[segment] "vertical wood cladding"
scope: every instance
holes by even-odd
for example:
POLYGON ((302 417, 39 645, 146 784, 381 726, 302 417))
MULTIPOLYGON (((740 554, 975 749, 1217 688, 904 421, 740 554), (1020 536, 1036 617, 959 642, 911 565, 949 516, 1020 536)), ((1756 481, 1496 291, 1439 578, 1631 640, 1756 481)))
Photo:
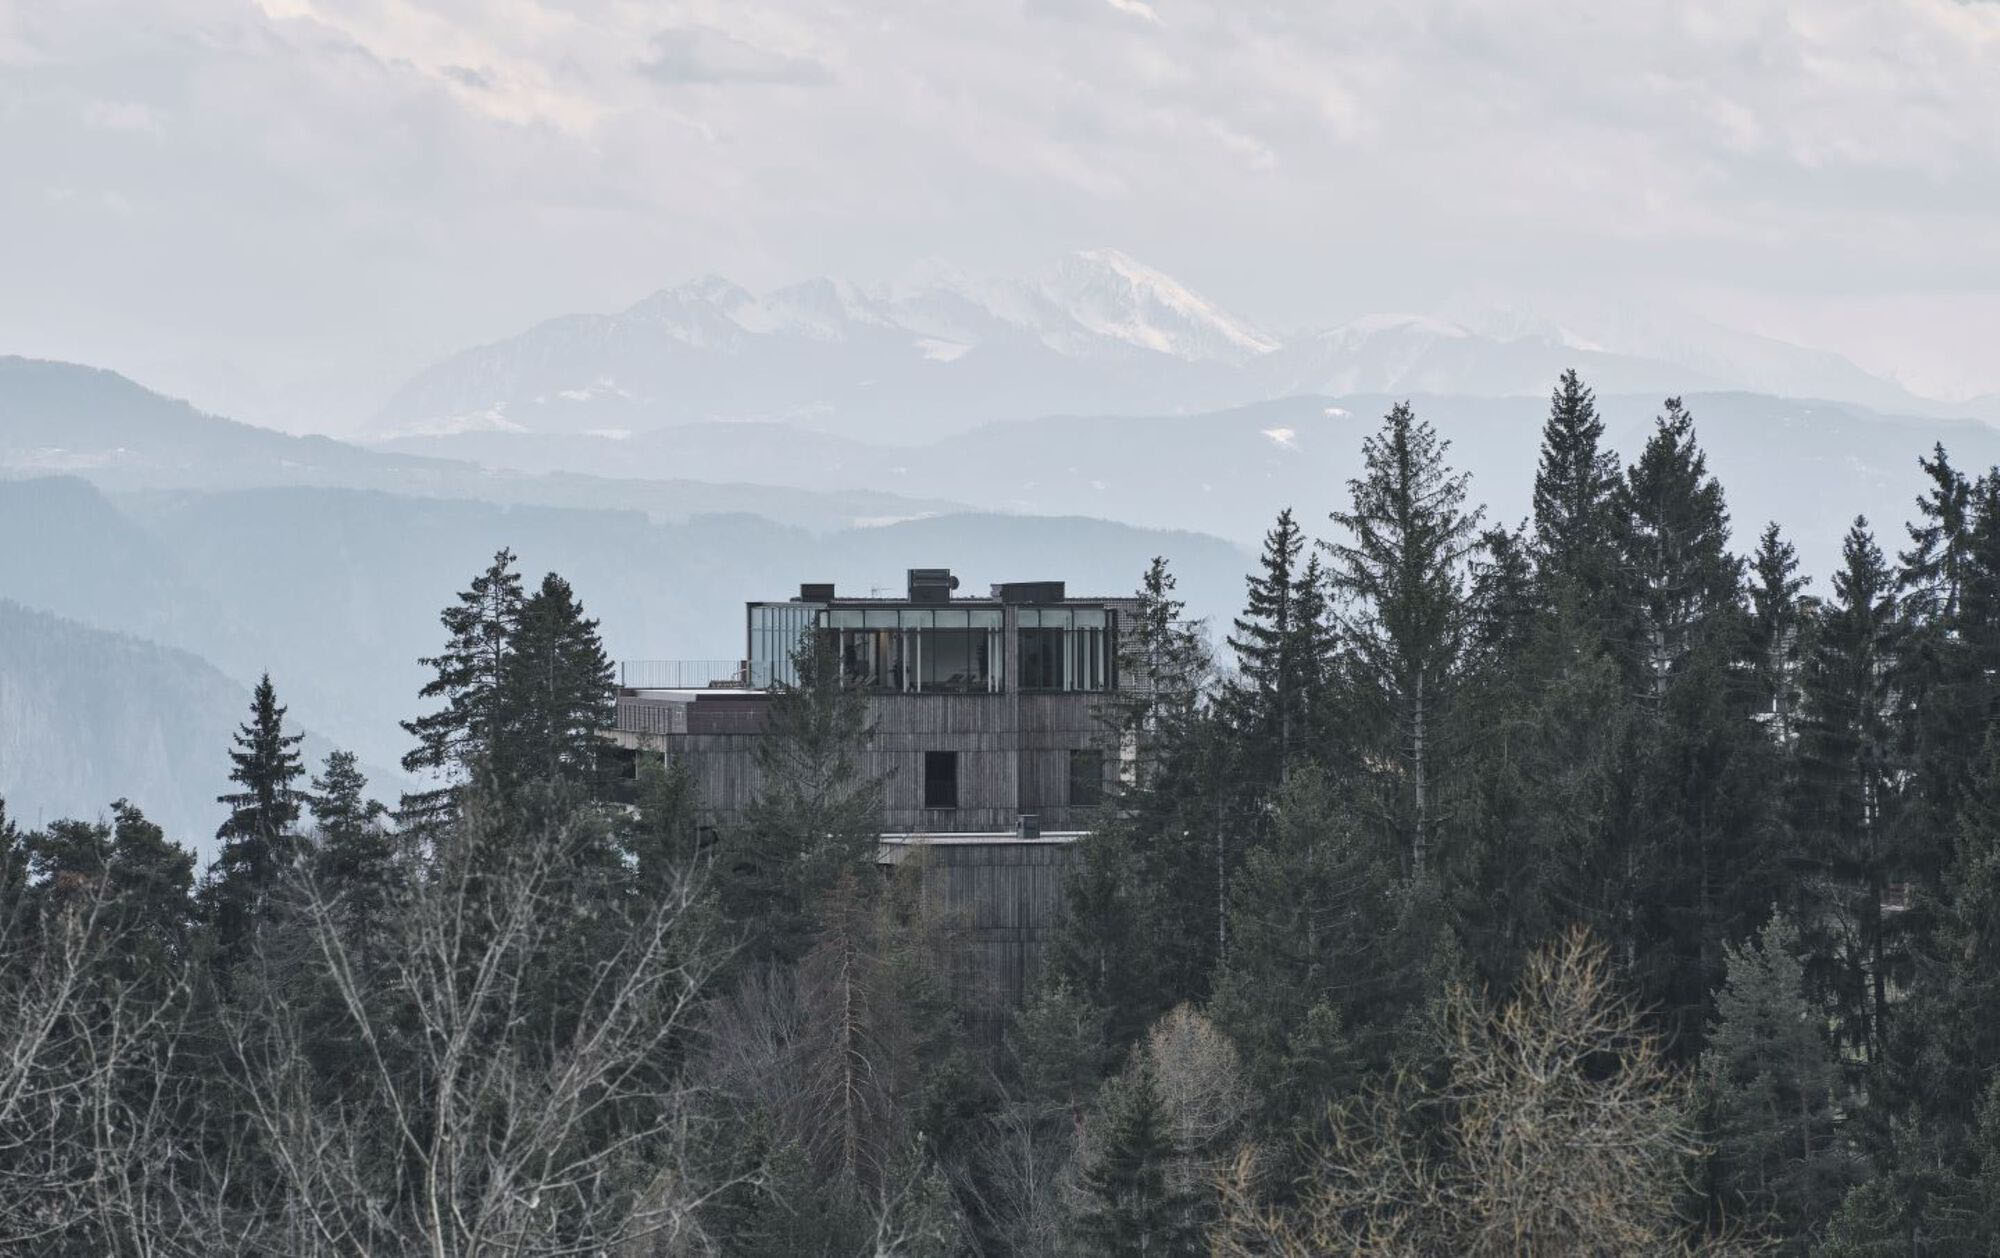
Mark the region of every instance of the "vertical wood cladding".
POLYGON ((885 842, 881 858, 885 865, 900 866, 920 878, 924 911, 949 941, 953 980, 970 989, 979 1032, 997 1037, 1037 972, 1064 911, 1063 879, 1075 852, 1073 836, 1037 840, 937 837, 885 842))
MULTIPOLYGON (((883 779, 885 799, 884 831, 936 833, 1012 831, 1022 813, 1036 814, 1047 830, 1079 829, 1088 819, 1068 800, 1070 751, 1104 746, 1096 715, 1096 694, 871 695, 871 735, 861 769, 883 779), (936 751, 958 752, 958 806, 951 810, 924 807, 924 754, 936 751)), ((704 697, 682 715, 657 722, 666 732, 637 734, 636 745, 658 750, 690 768, 700 798, 718 825, 732 822, 760 789, 755 750, 766 706, 747 697, 722 700, 704 697)))

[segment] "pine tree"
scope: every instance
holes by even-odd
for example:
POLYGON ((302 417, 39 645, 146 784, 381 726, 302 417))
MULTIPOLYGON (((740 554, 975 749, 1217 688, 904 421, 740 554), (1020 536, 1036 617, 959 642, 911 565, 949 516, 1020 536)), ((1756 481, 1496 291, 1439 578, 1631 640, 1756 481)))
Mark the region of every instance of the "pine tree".
POLYGON ((1892 717, 1892 685, 1900 624, 1891 578, 1864 519, 1857 519, 1844 540, 1842 570, 1833 578, 1833 596, 1818 617, 1803 678, 1803 706, 1795 785, 1789 811, 1801 875, 1796 918, 1807 944, 1809 992, 1834 1013, 1843 1046, 1873 1058, 1889 993, 1889 944, 1882 906, 1894 868, 1892 840, 1901 769, 1892 717))
POLYGON ((1615 640, 1636 702, 1633 764, 1619 836, 1623 849, 1623 919, 1611 933, 1621 959, 1638 977, 1643 999, 1660 1012, 1671 1052, 1686 1061, 1700 1050, 1713 992, 1722 980, 1725 945, 1752 933, 1776 894, 1773 859, 1776 820, 1769 787, 1776 772, 1776 752, 1758 717, 1764 703, 1747 662, 1751 625, 1741 597, 1742 562, 1728 552, 1729 518, 1722 487, 1708 471, 1689 412, 1673 397, 1626 480, 1623 572, 1627 602, 1615 640))
POLYGON ((339 905, 349 946, 371 950, 377 945, 376 928, 393 893, 393 841, 384 824, 387 811, 383 804, 367 796, 367 783, 352 752, 337 750, 329 753, 320 776, 312 778, 311 806, 318 829, 314 873, 339 905))
POLYGON ((1246 606, 1226 641, 1237 657, 1237 674, 1224 690, 1223 704, 1252 783, 1268 787, 1284 779, 1307 736, 1306 691, 1315 626, 1300 623, 1299 595, 1303 574, 1297 561, 1306 543, 1289 507, 1284 508, 1265 537, 1259 571, 1248 576, 1246 606))
POLYGON ((1774 735, 1780 745, 1790 745, 1795 732, 1804 617, 1799 600, 1810 579, 1797 575, 1798 561, 1794 547, 1782 537, 1778 524, 1769 522, 1760 536, 1758 551, 1751 561, 1748 593, 1750 604, 1749 648, 1774 735))
POLYGON ((1593 622, 1605 615, 1604 601, 1617 578, 1621 482, 1617 456, 1601 446, 1605 427, 1596 410, 1593 395, 1573 369, 1565 371, 1551 396, 1550 413, 1543 430, 1540 460, 1532 493, 1537 580, 1546 598, 1573 598, 1593 622))
POLYGON ((1728 949, 1727 978, 1717 1000, 1717 1021, 1702 1060, 1703 1088, 1718 1144, 1716 1179, 1726 1217, 1773 1221, 1791 1253, 1806 1253, 1808 1237, 1830 1216, 1860 1170, 1835 1124, 1840 1093, 1838 1071, 1819 1019, 1806 1001, 1796 928, 1782 915, 1773 917, 1754 942, 1728 949))
POLYGON ((718 862, 718 891, 724 914, 747 931, 738 959, 746 963, 798 959, 809 945, 812 904, 844 874, 871 864, 883 825, 883 784, 862 771, 861 756, 873 734, 865 696, 841 676, 837 659, 816 643, 807 643, 793 657, 797 683, 775 687, 764 733, 754 749, 759 787, 740 824, 725 838, 718 862))
POLYGON ((1624 531, 1624 567, 1634 585, 1629 656, 1642 693, 1660 697, 1670 676, 1688 656, 1717 616, 1736 606, 1741 564, 1728 554, 1729 519, 1721 486, 1708 472, 1705 458, 1696 441, 1692 416, 1677 398, 1668 398, 1653 435, 1628 473, 1625 495, 1631 518, 1624 531))
MULTIPOLYGON (((1954 815, 1979 770, 1984 736, 1996 695, 1994 665, 2000 662, 2000 629, 1992 615, 1993 574, 1985 569, 1996 553, 1983 543, 1992 527, 1981 518, 1994 499, 1989 476, 1974 486, 1951 463, 1941 444, 1930 459, 1918 460, 1931 485, 1918 502, 1919 522, 1907 526, 1911 547, 1900 554, 1896 581, 1903 631, 1896 662, 1895 693, 1909 779, 1898 821, 1899 877, 1933 896, 1952 859, 1954 815)), ((1926 901, 1918 899, 1916 918, 1904 924, 1912 932, 1928 929, 1926 901)))
POLYGON ((1231 895, 1231 950, 1219 969, 1210 1010, 1217 1023, 1241 1049, 1266 1130, 1282 1148, 1299 1123, 1315 1123, 1331 1099, 1354 1089, 1369 1072, 1388 1069, 1404 1019, 1423 996, 1428 937, 1421 919, 1433 906, 1398 885, 1395 851, 1355 829, 1333 783, 1316 767, 1304 767, 1281 789, 1272 833, 1248 853, 1231 895))
POLYGON ((217 797, 232 810, 217 834, 222 846, 204 893, 211 905, 219 941, 225 951, 236 947, 247 935, 258 902, 298 851, 297 820, 308 797, 294 785, 305 772, 297 748, 303 736, 284 732, 285 707, 278 705, 269 675, 265 674, 252 694, 251 719, 236 733, 230 777, 243 790, 217 797))
POLYGON ((1138 591, 1138 606, 1120 630, 1117 665, 1119 687, 1109 696, 1099 717, 1118 741, 1125 769, 1120 778, 1127 807, 1138 805, 1135 797, 1162 788, 1163 767, 1190 741, 1189 733, 1202 719, 1212 664, 1199 627, 1186 619, 1184 602, 1176 595, 1176 580, 1163 556, 1151 559, 1138 591))
POLYGON ((1210 658, 1200 624, 1189 623, 1166 561, 1155 557, 1142 580, 1136 611, 1120 624, 1119 690, 1106 698, 1098 717, 1120 754, 1121 770, 1112 806, 1080 848, 1070 887, 1103 914, 1099 919, 1067 918, 1056 950, 1078 988, 1110 1011, 1114 1038, 1123 1043, 1174 1002, 1199 997, 1223 945, 1222 903, 1240 850, 1242 830, 1235 818, 1231 733, 1209 702, 1210 658))
POLYGON ((588 786, 597 776, 602 734, 614 721, 614 672, 598 637, 596 621, 586 618, 567 581, 549 572, 538 589, 521 604, 502 667, 510 740, 515 749, 513 769, 526 779, 588 786))
POLYGON ((1325 544, 1333 560, 1331 580, 1344 602, 1341 625, 1376 741, 1366 753, 1389 794, 1388 821, 1404 844, 1410 873, 1423 874, 1433 827, 1435 752, 1461 662, 1467 618, 1463 586, 1466 562, 1478 543, 1481 509, 1465 510, 1468 476, 1453 472, 1444 460, 1448 445, 1404 403, 1392 408, 1379 432, 1364 442, 1364 475, 1349 482, 1353 507, 1331 515, 1348 540, 1325 544))
POLYGON ((482 772, 504 781, 510 769, 506 673, 523 599, 512 550, 501 549, 489 567, 439 615, 448 637, 442 653, 419 661, 435 673, 420 691, 421 699, 443 701, 442 708, 402 723, 403 728, 419 742, 402 760, 404 771, 440 782, 435 788, 405 796, 400 812, 407 824, 436 826, 452 817, 454 793, 462 782, 482 772))
POLYGON ((1461 851, 1443 865, 1447 894, 1471 964, 1492 990, 1512 985, 1522 962, 1562 930, 1580 922, 1608 940, 1619 936, 1632 878, 1625 864, 1630 798, 1640 775, 1638 732, 1621 671, 1602 643, 1600 631, 1573 602, 1562 600, 1511 630, 1518 638, 1490 655, 1464 692, 1461 724, 1467 731, 1462 786, 1455 806, 1466 833, 1461 851))
POLYGON ((1106 1085, 1098 1126, 1100 1131, 1081 1178, 1085 1201, 1077 1230, 1090 1252, 1109 1256, 1154 1255, 1191 1258, 1202 1251, 1193 1204, 1173 1188, 1167 1172, 1174 1149, 1150 1062, 1142 1051, 1136 1051, 1127 1070, 1106 1085))

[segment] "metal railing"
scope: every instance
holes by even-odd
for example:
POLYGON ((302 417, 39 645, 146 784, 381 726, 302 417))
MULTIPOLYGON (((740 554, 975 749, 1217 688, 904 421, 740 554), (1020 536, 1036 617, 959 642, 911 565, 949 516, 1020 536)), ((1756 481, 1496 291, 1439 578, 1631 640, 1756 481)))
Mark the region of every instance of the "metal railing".
MULTIPOLYGON (((756 674, 769 672, 764 667, 754 669, 744 660, 625 660, 618 664, 618 685, 630 689, 731 689, 758 688, 756 674)), ((762 684, 769 684, 766 676, 762 684)))

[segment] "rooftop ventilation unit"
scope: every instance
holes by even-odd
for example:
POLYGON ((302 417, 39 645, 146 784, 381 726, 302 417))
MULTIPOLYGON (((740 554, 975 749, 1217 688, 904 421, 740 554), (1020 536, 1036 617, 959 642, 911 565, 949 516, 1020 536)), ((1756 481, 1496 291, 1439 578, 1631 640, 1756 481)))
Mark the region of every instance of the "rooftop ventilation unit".
POLYGON ((835 585, 831 583, 802 583, 799 588, 799 601, 808 602, 827 602, 835 599, 835 585))
POLYGON ((907 582, 908 598, 910 602, 924 604, 941 604, 949 601, 952 591, 958 587, 958 581, 947 568, 913 568, 907 570, 907 582))
POLYGON ((1000 583, 991 586, 991 592, 993 597, 1006 604, 1032 604, 1061 603, 1066 597, 1065 581, 1033 581, 1000 583))

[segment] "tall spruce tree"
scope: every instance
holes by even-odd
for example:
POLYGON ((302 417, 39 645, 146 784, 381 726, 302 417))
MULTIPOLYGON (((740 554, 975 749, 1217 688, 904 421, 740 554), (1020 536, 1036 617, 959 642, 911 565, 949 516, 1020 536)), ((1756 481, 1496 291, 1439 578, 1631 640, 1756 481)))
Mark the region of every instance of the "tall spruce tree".
POLYGON ((537 590, 521 603, 501 669, 514 771, 526 779, 581 785, 591 785, 597 776, 603 731, 613 723, 615 705, 614 672, 597 633, 597 622, 586 617, 569 584, 556 573, 548 573, 537 590))
MULTIPOLYGON (((1934 898, 1953 857, 1954 817, 1980 769, 1982 746, 1996 696, 1995 664, 2000 664, 2000 632, 1992 617, 1993 574, 1985 570, 1996 552, 1984 542, 1992 527, 1982 519, 1993 493, 1988 477, 1976 486, 1954 467, 1941 444, 1931 458, 1918 461, 1930 484, 1917 502, 1918 521, 1907 526, 1911 547, 1898 556, 1897 587, 1903 632, 1896 661, 1895 694, 1904 739, 1908 785, 1898 818, 1899 876, 1934 898)), ((1928 898, 1915 900, 1916 917, 1903 925, 1913 932, 1927 929, 1928 898)))
POLYGON ((1534 550, 1538 582, 1547 598, 1565 597, 1574 600, 1593 622, 1609 612, 1605 602, 1618 577, 1621 480, 1617 456, 1601 446, 1605 427, 1596 410, 1594 397, 1573 368, 1564 372, 1551 397, 1533 493, 1534 550))
POLYGON ((448 638, 441 654, 419 660, 434 674, 419 692, 422 699, 443 702, 441 708, 403 723, 403 727, 418 743, 401 761, 405 772, 430 778, 438 785, 404 797, 400 813, 406 824, 436 826, 452 817, 456 791, 465 781, 482 773, 503 780, 511 770, 506 675, 523 599, 513 551, 502 548, 490 564, 439 616, 448 638))
POLYGON ((1317 647, 1317 626, 1301 623, 1301 569, 1298 560, 1307 542, 1289 507, 1282 510, 1265 537, 1259 571, 1248 576, 1246 605, 1226 640, 1237 659, 1237 673, 1222 693, 1224 713, 1232 725, 1238 752, 1252 782, 1267 786, 1283 781, 1307 737, 1306 692, 1313 679, 1309 659, 1317 647))
POLYGON ((314 873, 340 909, 347 944, 366 955, 374 956, 380 942, 376 935, 393 892, 394 841, 385 826, 386 806, 367 795, 367 782, 352 751, 330 751, 320 775, 311 779, 311 806, 317 827, 317 844, 313 859, 314 873))
POLYGON ((1478 541, 1482 509, 1465 507, 1469 476, 1454 472, 1445 461, 1448 444, 1404 402, 1391 409, 1379 431, 1365 440, 1363 476, 1350 481, 1351 508, 1330 515, 1346 539, 1324 543, 1332 559, 1331 580, 1342 601, 1341 630, 1357 681, 1358 715, 1370 722, 1374 743, 1363 755, 1376 768, 1388 826, 1401 839, 1409 872, 1422 875, 1434 826, 1436 755, 1462 659, 1468 618, 1464 586, 1466 564, 1478 541))
POLYGON ((1223 899, 1245 835, 1229 805, 1241 797, 1228 780, 1233 764, 1229 731, 1211 703, 1211 660, 1201 624, 1189 622, 1167 562, 1156 556, 1142 578, 1136 610, 1120 624, 1119 690, 1105 698, 1098 718, 1117 751, 1120 769, 1111 808, 1080 845, 1069 886, 1101 916, 1066 919, 1056 949, 1065 973, 1089 999, 1109 1010, 1113 1037, 1123 1043, 1172 1004, 1202 996, 1215 959, 1223 949, 1223 899))
POLYGON ((1721 485, 1709 472, 1695 435, 1692 415, 1677 398, 1668 398, 1654 432, 1628 474, 1625 494, 1630 518, 1624 532, 1623 568, 1634 586, 1628 657, 1643 694, 1661 698, 1670 677, 1720 616, 1736 606, 1741 564, 1728 553, 1729 518, 1721 485))
POLYGON ((1902 772, 1893 713, 1893 683, 1901 626, 1892 580, 1865 520, 1857 517, 1843 544, 1843 567, 1833 578, 1831 599, 1818 616, 1803 677, 1803 705, 1795 781, 1789 811, 1796 850, 1795 916, 1808 946, 1808 992, 1833 1014, 1842 1046, 1873 1060, 1890 989, 1890 943, 1883 905, 1894 870, 1893 839, 1902 772))
POLYGON ((305 771, 297 748, 303 736, 284 732, 285 708, 277 703, 269 674, 264 674, 252 694, 251 717, 235 734, 230 779, 243 789, 217 797, 232 810, 218 832, 221 847, 205 889, 220 943, 226 952, 246 938, 260 899, 298 852, 297 822, 308 795, 294 785, 305 771))
POLYGON ((1798 561, 1794 547, 1783 538, 1778 524, 1772 521, 1760 535, 1758 550, 1749 564, 1749 650, 1773 736, 1781 746, 1789 746, 1795 734, 1805 617, 1800 600, 1810 578, 1797 575, 1798 561))

